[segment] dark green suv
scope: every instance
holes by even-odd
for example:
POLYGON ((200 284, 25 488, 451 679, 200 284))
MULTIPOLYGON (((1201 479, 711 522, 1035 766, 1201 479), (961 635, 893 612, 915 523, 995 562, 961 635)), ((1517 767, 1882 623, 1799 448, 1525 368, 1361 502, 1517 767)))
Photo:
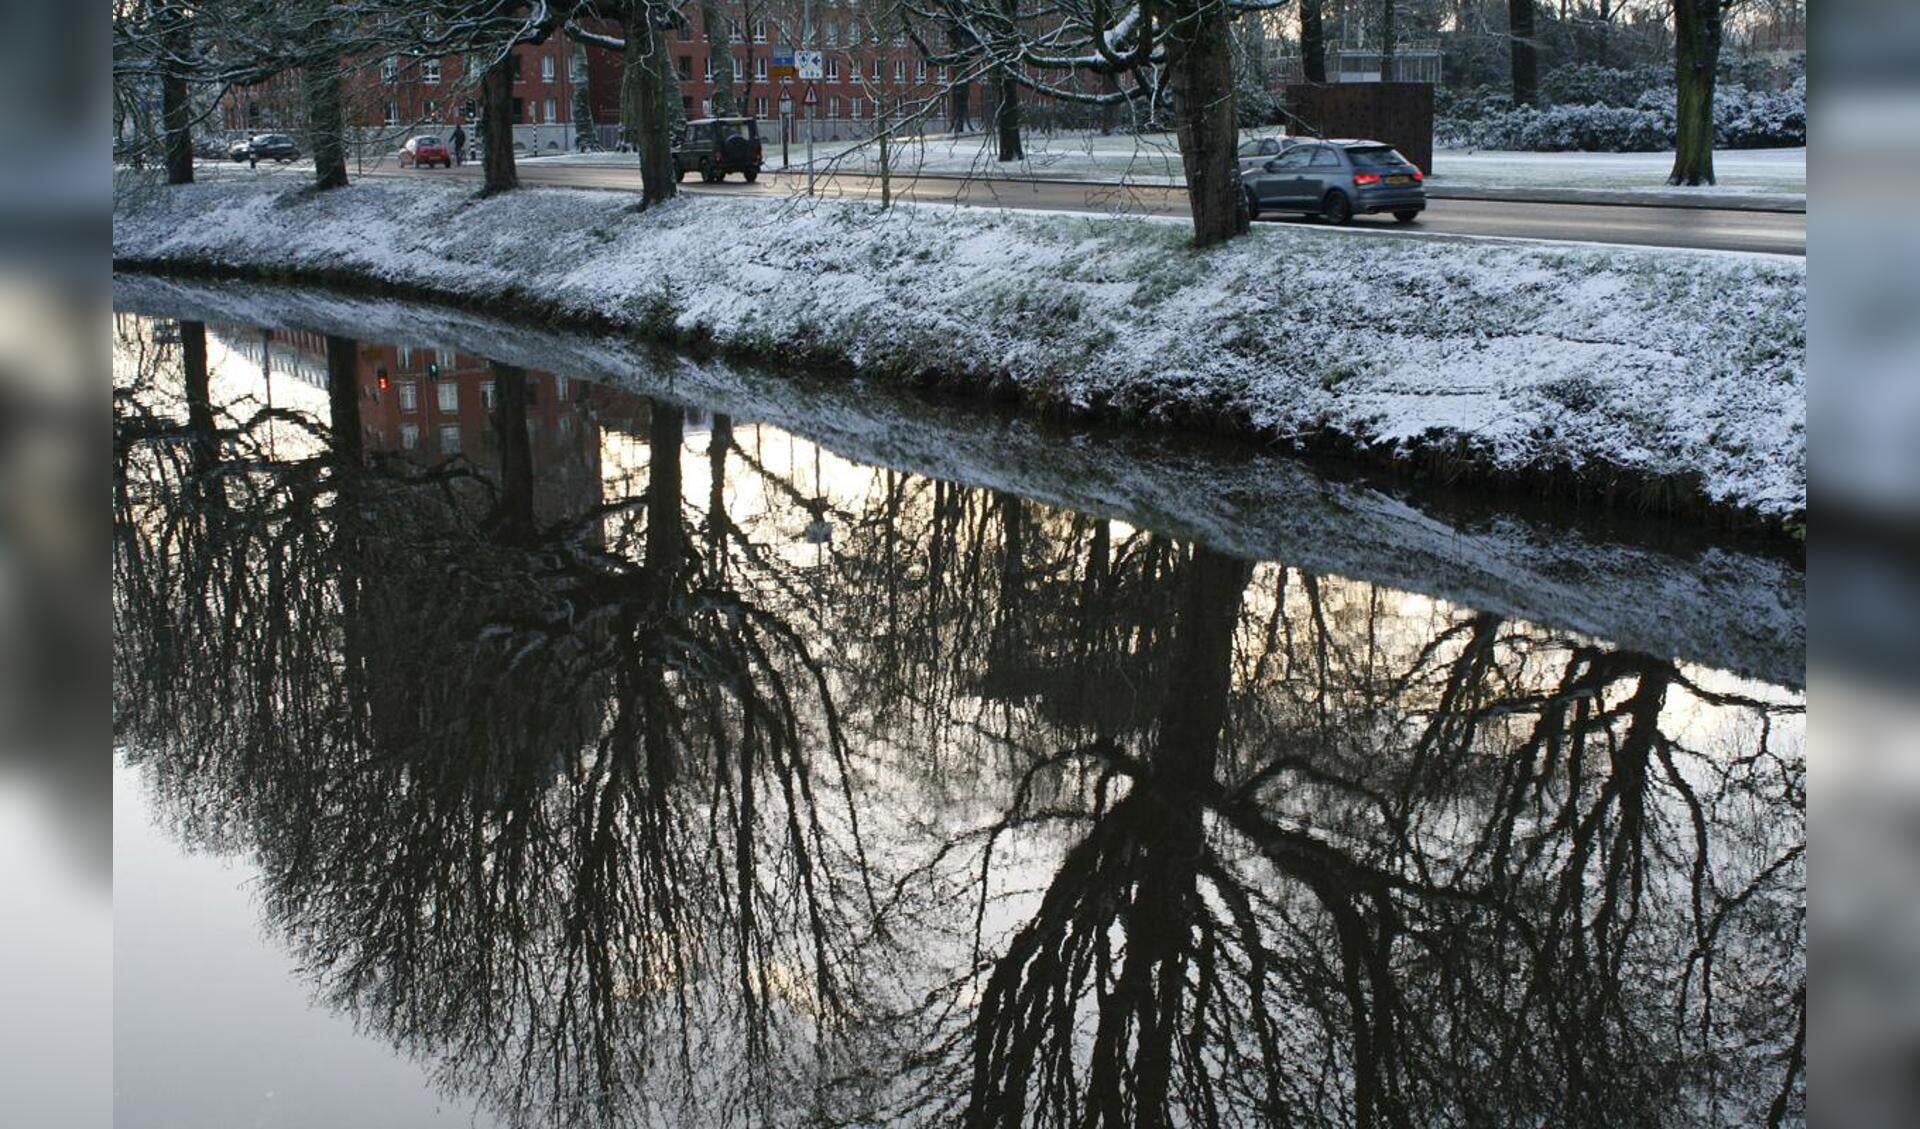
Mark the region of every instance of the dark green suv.
POLYGON ((676 141, 673 151, 676 177, 683 180, 689 172, 699 172, 705 182, 712 183, 722 180, 728 173, 739 172, 749 183, 756 180, 763 163, 763 146, 755 119, 742 117, 696 119, 688 121, 684 132, 676 141))

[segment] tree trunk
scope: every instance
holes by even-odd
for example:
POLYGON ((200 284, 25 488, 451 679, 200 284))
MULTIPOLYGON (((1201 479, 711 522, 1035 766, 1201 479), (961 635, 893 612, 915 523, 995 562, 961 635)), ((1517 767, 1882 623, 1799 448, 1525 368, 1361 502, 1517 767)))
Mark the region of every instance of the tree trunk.
POLYGON ((1018 84, 1004 68, 996 68, 997 101, 995 108, 995 125, 998 141, 998 160, 1003 162, 1024 160, 1021 136, 1021 125, 1018 84))
POLYGON ((951 132, 958 135, 971 128, 969 101, 970 82, 959 82, 952 87, 950 97, 951 132))
POLYGON ((1393 66, 1396 55, 1397 29, 1397 0, 1382 0, 1381 27, 1381 82, 1394 82, 1393 66))
POLYGON ((667 44, 649 18, 647 5, 635 5, 624 28, 626 44, 622 85, 622 114, 625 127, 638 152, 643 184, 643 202, 649 205, 670 199, 677 193, 677 179, 672 160, 671 114, 669 104, 671 85, 667 44))
POLYGON ((1326 83, 1324 28, 1322 10, 1322 0, 1301 0, 1300 15, 1301 50, 1304 79, 1309 83, 1322 84, 1326 83))
POLYGON ((191 132, 191 109, 187 79, 187 58, 192 48, 191 25, 183 9, 177 3, 168 5, 163 11, 162 43, 166 56, 163 66, 161 83, 164 160, 168 184, 188 184, 194 180, 191 132))
MULTIPOLYGON (((1100 106, 1100 130, 1102 135, 1111 135, 1116 128, 1118 116, 1119 102, 1109 102, 1100 106)), ((1101 84, 1102 92, 1111 95, 1120 93, 1120 85, 1118 76, 1111 73, 1102 75, 1101 84)))
POLYGON ((1513 101, 1516 106, 1531 106, 1537 103, 1537 55, 1535 41, 1535 23, 1534 0, 1509 0, 1511 73, 1513 101))
POLYGON ((1199 7, 1177 23, 1170 74, 1179 141, 1194 224, 1194 244, 1204 248, 1249 231, 1249 219, 1239 181, 1236 153, 1238 143, 1228 16, 1224 0, 1199 0, 1199 7))
POLYGON ((1722 0, 1675 0, 1676 126, 1675 162, 1668 182, 1673 185, 1711 185, 1716 182, 1713 161, 1714 134, 1713 105, 1716 74, 1722 39, 1722 0))
POLYGON ((343 187, 348 184, 344 138, 344 119, 340 61, 325 47, 304 69, 303 75, 315 168, 315 187, 322 190, 343 187))
POLYGON ((485 71, 482 81, 482 117, 484 125, 483 150, 484 195, 515 189, 518 185, 513 146, 511 51, 506 51, 485 71))

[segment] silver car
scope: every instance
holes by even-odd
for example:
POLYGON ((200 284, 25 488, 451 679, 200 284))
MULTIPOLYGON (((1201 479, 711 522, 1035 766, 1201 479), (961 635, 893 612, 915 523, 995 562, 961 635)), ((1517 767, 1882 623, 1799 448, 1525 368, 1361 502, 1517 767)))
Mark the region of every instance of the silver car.
POLYGON ((1422 172, 1394 148, 1378 142, 1359 139, 1301 143, 1260 165, 1256 172, 1243 173, 1242 184, 1251 217, 1274 212, 1296 212, 1319 215, 1332 224, 1347 224, 1355 214, 1391 213, 1398 223, 1411 223, 1426 206, 1422 172))
POLYGON ((1253 172, 1266 162, 1302 142, 1299 138, 1269 136, 1246 141, 1238 148, 1237 155, 1240 171, 1243 177, 1253 172))

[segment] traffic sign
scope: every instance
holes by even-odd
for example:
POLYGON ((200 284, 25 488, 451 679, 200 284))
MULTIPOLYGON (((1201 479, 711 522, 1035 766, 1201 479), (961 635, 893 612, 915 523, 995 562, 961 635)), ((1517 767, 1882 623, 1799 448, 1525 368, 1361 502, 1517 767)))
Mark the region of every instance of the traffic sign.
POLYGON ((819 80, 824 77, 823 62, 823 54, 819 51, 798 51, 793 55, 798 78, 805 80, 819 80))
POLYGON ((818 104, 818 95, 816 87, 810 82, 805 89, 804 100, 805 105, 811 107, 818 104))
POLYGON ((790 94, 783 93, 779 99, 779 111, 782 116, 790 116, 793 111, 793 101, 790 94))
POLYGON ((791 48, 781 47, 775 49, 771 62, 771 79, 776 82, 790 81, 797 77, 794 54, 791 48))

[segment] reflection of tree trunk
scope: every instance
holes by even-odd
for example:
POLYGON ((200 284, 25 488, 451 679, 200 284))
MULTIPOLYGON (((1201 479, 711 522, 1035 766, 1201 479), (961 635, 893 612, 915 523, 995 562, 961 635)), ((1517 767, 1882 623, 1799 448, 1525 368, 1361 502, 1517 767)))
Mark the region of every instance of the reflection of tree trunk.
POLYGON ((1537 58, 1535 40, 1535 27, 1534 0, 1509 0, 1511 82, 1513 102, 1517 106, 1531 106, 1537 102, 1537 58))
POLYGON ((724 567, 726 557, 725 544, 727 521, 725 498, 726 465, 732 444, 732 425, 730 416, 717 413, 713 416, 710 434, 709 459, 710 483, 708 505, 708 550, 711 566, 717 569, 724 567))
POLYGON ((191 465, 196 474, 205 474, 216 464, 218 451, 215 424, 210 395, 205 323, 200 321, 181 321, 180 326, 189 430, 191 437, 191 465))
POLYGON ((671 588, 680 571, 686 540, 681 511, 682 488, 681 449, 684 438, 684 408, 660 401, 649 400, 649 476, 646 494, 647 530, 644 565, 655 610, 663 608, 671 588))
POLYGON ((532 454, 527 419, 527 382, 524 369, 494 361, 495 399, 493 423, 501 450, 500 495, 493 523, 496 537, 512 544, 530 544, 534 534, 532 454))
POLYGON ((341 465, 356 467, 361 465, 363 457, 363 435, 359 407, 358 368, 358 342, 351 338, 329 335, 326 339, 329 405, 331 418, 332 446, 341 465))

